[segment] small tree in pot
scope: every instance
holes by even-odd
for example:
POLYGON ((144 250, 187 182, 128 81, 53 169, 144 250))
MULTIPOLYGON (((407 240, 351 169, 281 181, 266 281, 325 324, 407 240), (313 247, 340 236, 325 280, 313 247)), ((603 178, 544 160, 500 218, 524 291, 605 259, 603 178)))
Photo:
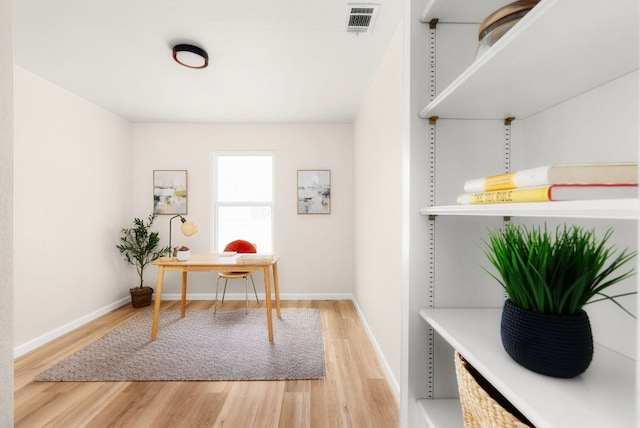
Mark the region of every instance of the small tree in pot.
POLYGON ((153 288, 149 287, 143 285, 143 277, 144 269, 147 265, 160 257, 169 250, 169 246, 158 249, 159 239, 160 241, 158 232, 151 232, 150 230, 156 215, 150 214, 146 223, 142 219, 134 218, 134 227, 130 228, 122 228, 120 240, 120 244, 116 246, 120 252, 124 255, 124 259, 127 263, 135 266, 140 280, 139 286, 130 289, 133 307, 150 306, 153 288))

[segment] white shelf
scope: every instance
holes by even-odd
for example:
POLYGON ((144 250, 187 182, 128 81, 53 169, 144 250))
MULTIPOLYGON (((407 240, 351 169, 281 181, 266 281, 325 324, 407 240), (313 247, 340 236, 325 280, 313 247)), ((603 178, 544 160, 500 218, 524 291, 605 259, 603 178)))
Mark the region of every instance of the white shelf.
POLYGON ((459 428, 463 426, 463 418, 459 399, 424 399, 417 402, 427 423, 430 428, 459 428))
POLYGON ((420 309, 420 315, 473 366, 536 426, 565 428, 570 427, 635 427, 635 361, 596 344, 592 363, 585 373, 573 379, 559 379, 537 374, 522 367, 513 361, 503 349, 499 333, 501 309, 420 309))
POLYGON ((638 0, 543 0, 491 48, 420 112, 420 118, 437 117, 459 119, 503 119, 510 116, 523 119, 543 110, 638 69, 639 54, 638 41, 638 0))
POLYGON ((480 23, 491 13, 506 4, 505 0, 487 0, 470 2, 467 0, 430 0, 424 10, 420 18, 422 22, 429 22, 433 19, 437 19, 441 22, 450 23, 480 23))
POLYGON ((420 214, 425 215, 479 216, 505 216, 538 217, 582 218, 636 220, 640 218, 640 203, 638 199, 613 199, 609 200, 570 201, 556 202, 522 203, 473 205, 459 205, 424 207, 420 209, 420 214))

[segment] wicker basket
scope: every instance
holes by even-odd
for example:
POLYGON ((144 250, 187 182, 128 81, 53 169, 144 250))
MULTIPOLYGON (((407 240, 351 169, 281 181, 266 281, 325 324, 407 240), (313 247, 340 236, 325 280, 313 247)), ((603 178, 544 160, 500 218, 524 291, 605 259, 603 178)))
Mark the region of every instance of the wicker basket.
POLYGON ((456 351, 455 356, 455 364, 464 423, 465 428, 524 428, 533 426, 512 405, 456 351))

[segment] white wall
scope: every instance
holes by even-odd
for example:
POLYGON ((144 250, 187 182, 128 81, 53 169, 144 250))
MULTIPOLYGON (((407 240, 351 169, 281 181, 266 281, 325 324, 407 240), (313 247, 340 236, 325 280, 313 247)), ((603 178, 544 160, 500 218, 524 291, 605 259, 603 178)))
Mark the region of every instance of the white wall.
POLYGON ((365 98, 360 107, 354 126, 354 217, 355 243, 354 262, 355 266, 354 287, 355 298, 393 378, 397 395, 399 395, 401 332, 402 231, 403 105, 402 81, 403 67, 403 50, 402 25, 400 25, 393 38, 365 98))
POLYGON ((12 0, 0 0, 0 225, 0 243, 0 306, 0 372, 0 426, 7 427, 13 426, 13 323, 13 235, 13 149, 14 145, 13 136, 13 51, 12 0))
MULTIPOLYGON (((568 162, 617 162, 638 159, 638 143, 640 134, 638 118, 640 111, 638 102, 640 73, 635 71, 526 119, 522 124, 524 141, 514 140, 514 148, 519 146, 522 153, 520 164, 511 165, 516 169, 540 165, 568 162)), ((585 306, 593 331, 594 341, 636 360, 636 339, 637 333, 636 320, 610 302, 599 302, 585 306)), ((627 248, 635 251, 638 247, 636 222, 608 220, 604 221, 575 219, 571 222, 587 229, 596 228, 598 236, 602 236, 606 229, 613 228, 613 233, 609 244, 616 244, 618 251, 627 248)), ((633 277, 612 288, 607 293, 613 295, 637 291, 637 277, 633 277)), ((637 299, 634 295, 616 299, 633 314, 637 314, 637 299)), ((546 224, 551 228, 564 221, 547 220, 546 224)), ((527 222, 523 218, 515 221, 527 222)))
POLYGON ((120 260, 116 245, 121 225, 129 219, 131 210, 131 169, 130 123, 70 93, 19 67, 15 67, 15 150, 14 305, 14 342, 16 346, 29 342, 37 344, 40 337, 115 302, 128 294, 130 272, 120 260))
MULTIPOLYGON (((188 239, 179 233, 178 221, 173 221, 172 244, 188 245, 192 252, 211 252, 213 239, 211 208, 212 153, 217 150, 273 150, 275 154, 275 183, 274 250, 282 255, 279 264, 280 291, 283 298, 298 298, 349 297, 352 291, 353 159, 352 126, 348 124, 327 125, 137 124, 133 127, 133 214, 138 217, 146 217, 152 210, 152 170, 157 169, 188 169, 188 218, 198 225, 199 232, 188 239), (298 215, 296 201, 297 169, 330 169, 332 174, 332 207, 330 215, 298 215)), ((188 294, 210 294, 214 292, 214 273, 192 274, 189 278, 188 294)), ((157 217, 155 225, 160 234, 163 245, 168 245, 170 215, 157 217)), ((178 293, 180 284, 179 274, 167 273, 163 293, 178 293)), ((155 285, 156 268, 145 270, 145 284, 155 285)), ((262 279, 256 274, 261 288, 262 279)))

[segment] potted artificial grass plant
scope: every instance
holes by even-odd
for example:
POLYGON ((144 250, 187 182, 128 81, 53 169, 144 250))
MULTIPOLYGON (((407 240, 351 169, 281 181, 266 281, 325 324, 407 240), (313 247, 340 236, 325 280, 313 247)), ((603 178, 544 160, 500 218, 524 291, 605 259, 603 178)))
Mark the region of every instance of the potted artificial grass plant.
POLYGON ((139 287, 131 288, 130 290, 133 307, 142 307, 150 305, 153 292, 153 288, 143 285, 143 276, 144 268, 150 263, 160 257, 169 250, 169 246, 157 249, 159 242, 159 234, 150 230, 156 215, 151 213, 148 218, 146 223, 142 220, 138 218, 133 219, 134 227, 130 228, 122 228, 120 240, 120 244, 116 246, 120 252, 124 255, 124 259, 127 263, 135 266, 139 277, 139 287))
POLYGON ((615 247, 606 245, 613 231, 609 228, 601 239, 597 238, 594 230, 585 230, 577 226, 558 226, 554 233, 547 232, 547 228, 518 226, 509 224, 505 229, 490 231, 485 254, 499 275, 489 272, 503 287, 508 297, 503 308, 501 324, 502 343, 506 351, 516 362, 533 371, 554 377, 571 378, 583 373, 591 363, 593 352, 593 342, 589 318, 583 308, 586 304, 604 300, 609 300, 631 315, 616 299, 636 292, 613 295, 605 294, 605 290, 634 274, 634 268, 621 272, 621 268, 636 256, 637 252, 624 250, 616 254, 615 247))

